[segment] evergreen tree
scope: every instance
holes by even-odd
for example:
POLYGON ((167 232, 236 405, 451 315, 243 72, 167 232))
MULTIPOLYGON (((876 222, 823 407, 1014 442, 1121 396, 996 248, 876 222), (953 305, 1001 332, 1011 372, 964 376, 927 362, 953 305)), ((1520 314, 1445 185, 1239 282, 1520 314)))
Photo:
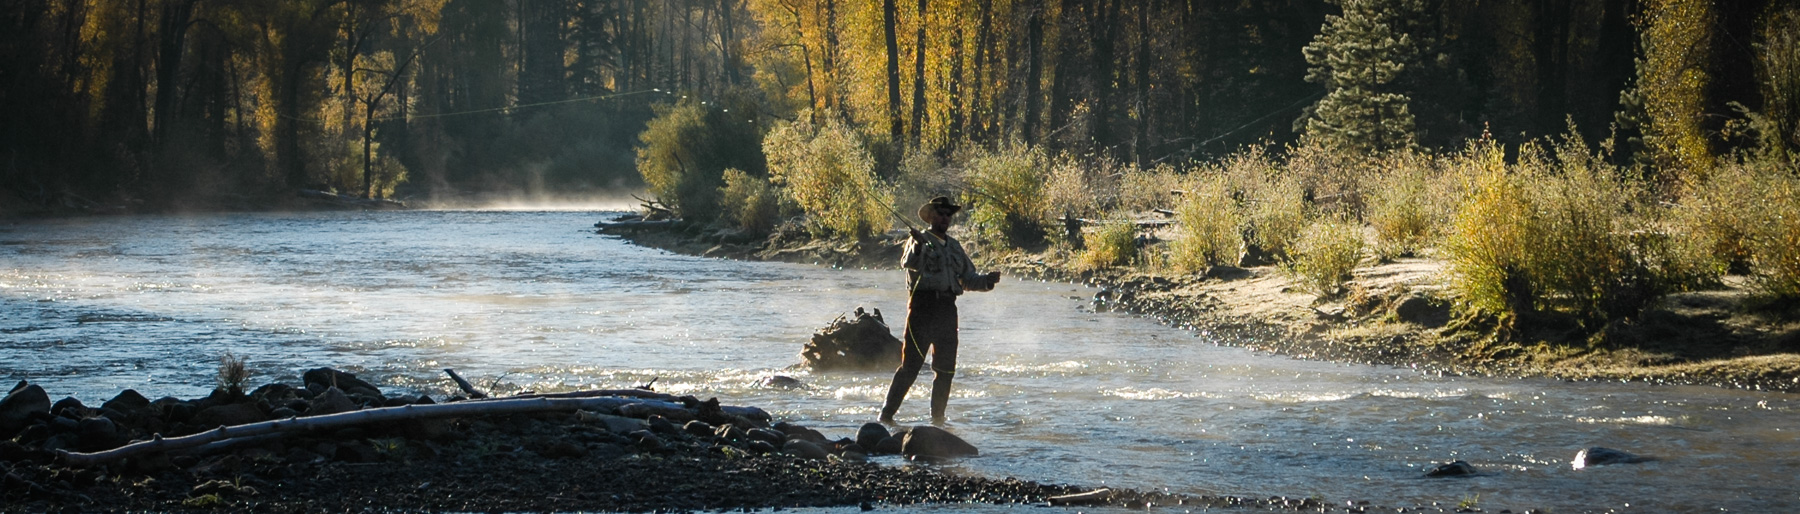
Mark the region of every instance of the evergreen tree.
POLYGON ((1305 136, 1332 147, 1379 152, 1416 146, 1415 120, 1409 105, 1412 101, 1410 94, 1403 86, 1402 75, 1420 64, 1421 45, 1414 35, 1424 11, 1422 0, 1336 0, 1343 10, 1341 15, 1328 17, 1319 34, 1302 50, 1310 67, 1305 80, 1324 85, 1327 90, 1325 97, 1308 109, 1301 121, 1305 136))

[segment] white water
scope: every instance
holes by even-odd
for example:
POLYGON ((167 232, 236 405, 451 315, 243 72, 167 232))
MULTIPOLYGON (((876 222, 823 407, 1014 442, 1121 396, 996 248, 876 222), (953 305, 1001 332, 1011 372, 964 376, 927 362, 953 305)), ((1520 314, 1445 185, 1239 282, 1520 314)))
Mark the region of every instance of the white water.
MULTIPOLYGON (((837 437, 874 418, 889 373, 815 374, 789 369, 810 333, 858 304, 881 309, 896 324, 905 312, 900 272, 702 259, 645 249, 591 233, 598 212, 433 212, 272 214, 90 218, 0 225, 0 379, 39 382, 53 393, 97 403, 128 387, 153 395, 202 396, 212 387, 217 355, 229 350, 250 358, 256 384, 273 379, 294 383, 303 370, 330 364, 389 388, 444 395, 453 389, 439 370, 448 367, 502 391, 631 386, 658 376, 657 390, 764 408, 837 437), (798 377, 812 387, 801 391, 761 389, 756 382, 774 373, 798 377)), ((1438 377, 1406 369, 1304 361, 1215 346, 1197 335, 1122 314, 1091 312, 1085 287, 1008 279, 995 293, 973 293, 960 300, 964 331, 950 428, 982 448, 983 455, 948 466, 952 471, 1053 482, 1259 497, 1276 495, 1406 506, 1474 500, 1485 510, 1697 512, 1780 512, 1800 510, 1800 426, 1795 395, 1709 388, 1438 377), (1587 446, 1606 446, 1663 459, 1644 464, 1572 470, 1568 459, 1587 446), (1488 473, 1468 479, 1418 479, 1425 468, 1451 459, 1465 459, 1488 473)), ((900 421, 921 422, 930 378, 920 377, 900 421)))

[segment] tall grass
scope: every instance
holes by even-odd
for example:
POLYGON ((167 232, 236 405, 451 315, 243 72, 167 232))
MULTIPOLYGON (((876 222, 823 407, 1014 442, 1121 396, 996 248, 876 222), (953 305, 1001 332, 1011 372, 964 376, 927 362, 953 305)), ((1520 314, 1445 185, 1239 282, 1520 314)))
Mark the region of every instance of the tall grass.
POLYGON ((1306 226, 1311 209, 1305 198, 1305 190, 1297 177, 1284 174, 1264 179, 1250 186, 1250 204, 1247 210, 1251 235, 1250 240, 1264 251, 1286 261, 1293 246, 1306 226))
POLYGON ((1176 230, 1179 235, 1170 245, 1169 264, 1184 271, 1203 271, 1211 266, 1235 264, 1243 248, 1242 229, 1243 217, 1235 199, 1229 177, 1219 173, 1200 177, 1190 182, 1181 203, 1176 209, 1176 230))

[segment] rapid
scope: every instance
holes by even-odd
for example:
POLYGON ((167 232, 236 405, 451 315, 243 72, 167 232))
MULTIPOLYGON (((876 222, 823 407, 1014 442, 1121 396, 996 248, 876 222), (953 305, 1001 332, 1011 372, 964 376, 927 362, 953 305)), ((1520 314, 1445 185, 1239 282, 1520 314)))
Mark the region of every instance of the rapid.
MULTIPOLYGON (((412 211, 367 213, 226 214, 76 218, 0 224, 0 380, 41 383, 56 399, 68 394, 94 405, 129 387, 151 396, 201 397, 213 387, 218 356, 228 351, 248 358, 255 382, 297 382, 303 370, 328 365, 353 372, 387 389, 446 395, 454 391, 444 367, 500 392, 634 386, 654 380, 656 390, 760 407, 838 437, 875 418, 891 373, 812 373, 796 367, 801 346, 815 330, 858 305, 881 310, 898 334, 905 307, 902 272, 697 258, 634 246, 591 230, 603 212, 412 211), (806 388, 780 389, 761 385, 773 374, 798 378, 806 388)), ((1703 387, 1440 376, 1416 369, 1309 361, 1213 345, 1206 335, 1123 314, 1091 310, 1092 288, 1007 277, 995 293, 970 293, 960 300, 962 344, 948 427, 982 449, 982 456, 942 465, 948 471, 1051 482, 1215 495, 1312 497, 1338 506, 1357 499, 1395 506, 1472 504, 1488 512, 1544 507, 1553 512, 1787 512, 1800 510, 1800 396, 1703 387), (1659 458, 1653 462, 1573 470, 1569 460, 1592 445, 1659 458), (1424 479, 1426 468, 1460 458, 1485 472, 1469 479, 1424 479)), ((902 423, 924 423, 930 379, 922 376, 899 415, 902 423)), ((939 506, 933 510, 995 509, 981 506, 939 506)))

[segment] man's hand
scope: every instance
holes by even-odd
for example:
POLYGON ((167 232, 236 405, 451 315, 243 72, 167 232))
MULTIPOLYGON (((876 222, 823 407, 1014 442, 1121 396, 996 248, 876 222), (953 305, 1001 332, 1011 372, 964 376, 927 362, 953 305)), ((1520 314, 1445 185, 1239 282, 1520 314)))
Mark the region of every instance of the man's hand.
POLYGON ((988 273, 987 278, 990 285, 990 289, 997 285, 1000 279, 1001 275, 1000 271, 996 271, 988 273))
POLYGON ((922 240, 922 234, 918 230, 913 228, 909 228, 909 233, 912 238, 918 240, 922 240))

